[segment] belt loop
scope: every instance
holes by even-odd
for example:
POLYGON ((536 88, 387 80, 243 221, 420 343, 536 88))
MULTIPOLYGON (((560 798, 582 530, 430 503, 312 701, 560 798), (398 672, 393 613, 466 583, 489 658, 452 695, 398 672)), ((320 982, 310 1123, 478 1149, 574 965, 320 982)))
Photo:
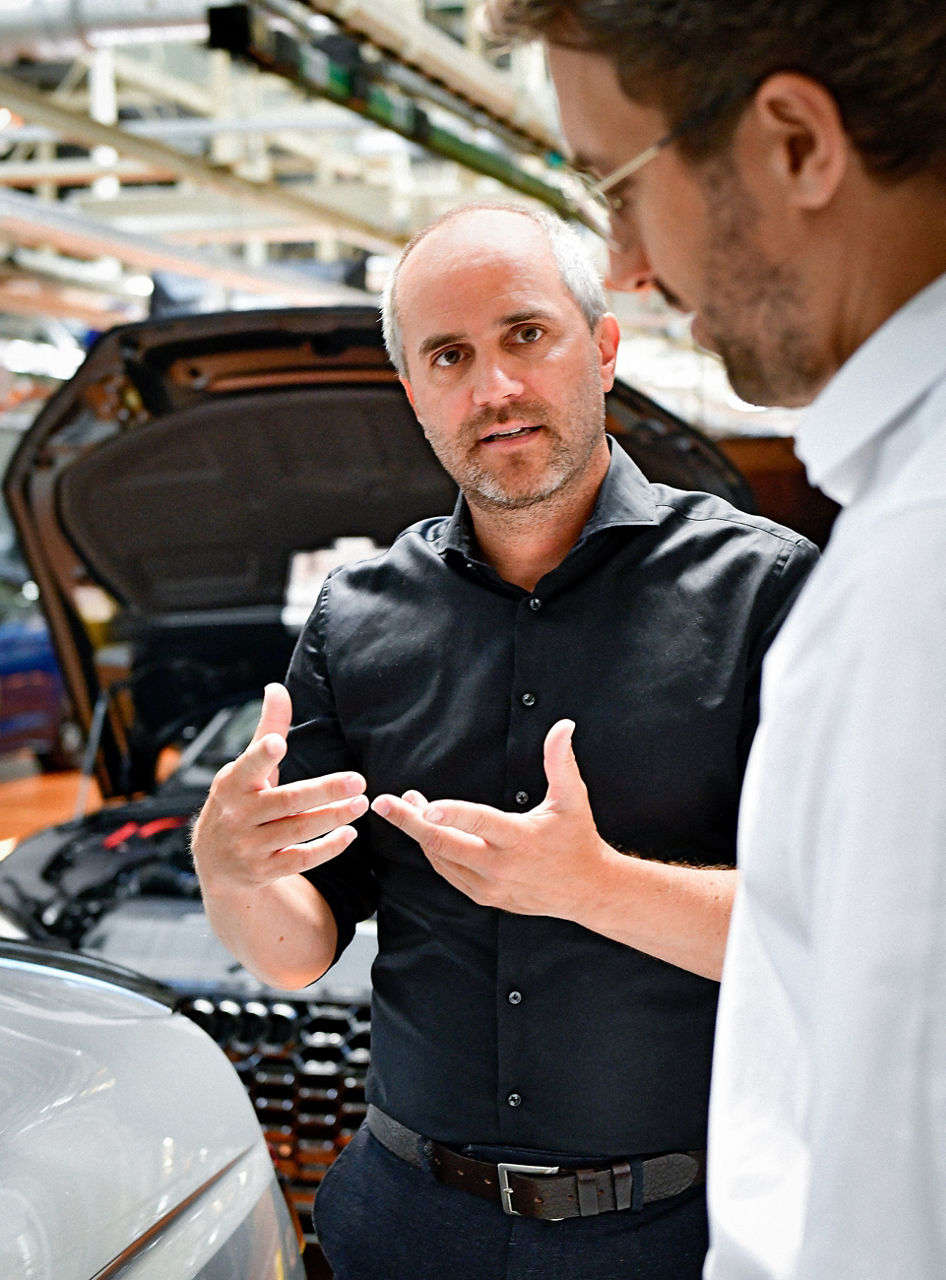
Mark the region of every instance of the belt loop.
POLYGON ((613 1163, 611 1167, 614 1192, 615 1210, 620 1211, 630 1209, 632 1205, 633 1185, 634 1181, 631 1174, 631 1167, 628 1161, 613 1163))
POLYGON ((630 1207, 632 1212, 640 1212, 644 1206, 644 1187, 643 1160, 630 1160, 630 1166, 632 1181, 632 1198, 630 1207))
POLYGON ((579 1213, 582 1218, 599 1215, 599 1211, 597 1179, 594 1169, 584 1168, 577 1168, 575 1172, 577 1188, 579 1213))

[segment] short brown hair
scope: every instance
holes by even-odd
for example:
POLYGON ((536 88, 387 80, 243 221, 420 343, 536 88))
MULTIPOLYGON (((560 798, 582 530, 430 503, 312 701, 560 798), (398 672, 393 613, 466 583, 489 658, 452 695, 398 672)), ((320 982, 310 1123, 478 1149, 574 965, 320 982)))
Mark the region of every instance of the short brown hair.
POLYGON ((870 172, 895 180, 928 168, 946 181, 946 4, 937 0, 483 0, 479 24, 495 40, 506 42, 541 38, 554 45, 586 49, 611 59, 627 98, 662 109, 672 127, 711 109, 715 101, 735 95, 733 108, 720 113, 713 126, 691 132, 679 145, 694 158, 706 157, 725 145, 740 110, 757 86, 776 71, 797 71, 820 83, 836 100, 846 131, 870 172))

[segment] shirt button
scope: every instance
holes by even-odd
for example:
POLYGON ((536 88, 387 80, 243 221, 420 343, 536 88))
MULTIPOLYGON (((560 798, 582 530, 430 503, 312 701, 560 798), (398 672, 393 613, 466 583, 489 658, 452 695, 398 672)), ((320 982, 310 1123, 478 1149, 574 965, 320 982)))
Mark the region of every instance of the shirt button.
POLYGON ((512 1005, 519 1005, 522 1000, 522 994, 517 990, 513 990, 508 993, 507 1000, 512 1005))
POLYGON ((528 804, 529 800, 529 793, 523 790, 518 790, 515 795, 515 801, 517 805, 524 806, 528 804))
POLYGON ((531 610, 535 612, 541 609, 542 603, 541 599, 537 597, 533 597, 529 599, 529 606, 531 610))
POLYGON ((521 704, 527 707, 531 707, 535 705, 536 699, 535 695, 529 691, 521 695, 521 704))
POLYGON ((506 1100, 508 1105, 513 1108, 516 1108, 520 1106, 522 1102, 521 1096, 517 1093, 511 1093, 506 1100))

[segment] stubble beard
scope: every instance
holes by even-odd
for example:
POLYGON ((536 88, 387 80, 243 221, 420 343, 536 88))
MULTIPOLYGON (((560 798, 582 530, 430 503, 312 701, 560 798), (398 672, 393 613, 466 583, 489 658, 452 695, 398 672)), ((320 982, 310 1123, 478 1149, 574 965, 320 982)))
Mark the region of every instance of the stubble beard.
POLYGON ((471 506, 493 513, 527 511, 551 502, 580 484, 603 437, 605 426, 605 408, 597 366, 589 365, 587 375, 565 405, 556 410, 546 403, 537 401, 517 404, 506 410, 484 412, 464 423, 463 438, 467 441, 461 459, 438 456, 459 486, 471 506), (475 456, 484 432, 490 427, 501 428, 506 421, 521 418, 541 425, 550 443, 540 474, 535 474, 535 461, 529 458, 507 457, 505 468, 495 470, 480 463, 475 456), (561 421, 568 424, 564 431, 557 426, 561 421))
POLYGON ((530 483, 525 476, 521 487, 515 484, 515 472, 527 470, 532 464, 519 465, 514 459, 510 459, 509 473, 503 478, 471 459, 460 485, 469 504, 485 510, 513 512, 527 510, 550 501, 578 475, 585 470, 600 432, 596 432, 593 438, 583 433, 578 441, 567 443, 549 422, 547 412, 542 415, 543 431, 549 435, 551 450, 539 481, 530 483))
POLYGON ((755 242, 753 231, 759 219, 757 208, 724 159, 707 170, 707 197, 713 246, 710 254, 706 283, 707 302, 701 310, 701 319, 724 366, 733 389, 748 404, 791 407, 809 403, 824 382, 824 373, 810 337, 800 273, 787 264, 770 261, 755 242))

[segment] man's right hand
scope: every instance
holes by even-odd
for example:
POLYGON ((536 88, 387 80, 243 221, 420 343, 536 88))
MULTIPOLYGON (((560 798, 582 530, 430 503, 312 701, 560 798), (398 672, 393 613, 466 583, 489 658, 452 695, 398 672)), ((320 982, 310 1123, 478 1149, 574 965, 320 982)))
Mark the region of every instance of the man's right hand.
POLYGON ((283 685, 271 684, 265 689, 262 711, 251 743, 237 759, 219 769, 193 830, 192 850, 207 915, 219 939, 256 976, 272 985, 296 988, 315 980, 330 966, 335 954, 338 933, 330 908, 311 882, 300 873, 338 856, 357 835, 349 824, 368 810, 364 778, 350 771, 279 785, 277 768, 285 753, 292 712, 290 695, 283 685))
POLYGON ((347 771, 279 786, 278 765, 284 756, 292 711, 288 690, 278 683, 266 687, 260 718, 251 743, 237 759, 223 766, 217 773, 193 831, 192 846, 197 871, 205 889, 212 894, 239 888, 256 888, 317 866, 341 853, 357 835, 349 824, 368 810, 364 777, 347 771))

